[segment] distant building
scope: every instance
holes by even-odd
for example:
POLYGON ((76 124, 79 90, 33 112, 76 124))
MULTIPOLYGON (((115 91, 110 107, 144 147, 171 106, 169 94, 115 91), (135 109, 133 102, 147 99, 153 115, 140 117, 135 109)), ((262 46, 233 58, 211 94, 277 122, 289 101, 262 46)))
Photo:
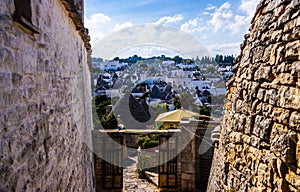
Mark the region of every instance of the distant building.
POLYGON ((183 86, 181 87, 191 89, 193 87, 191 79, 187 77, 173 77, 169 78, 166 78, 166 83, 167 83, 172 85, 172 87, 179 86, 183 86))
POLYGON ((217 76, 209 75, 205 75, 205 79, 208 81, 212 82, 213 83, 217 83, 221 81, 221 78, 217 76))
POLYGON ((114 61, 115 60, 111 61, 107 61, 104 66, 103 70, 106 71, 114 71, 123 70, 129 65, 126 63, 121 63, 118 61, 114 61))
POLYGON ((161 62, 164 64, 173 65, 175 64, 175 61, 167 60, 169 61, 165 61, 161 62))
POLYGON ((203 91, 205 90, 210 91, 211 87, 209 83, 209 81, 203 80, 193 80, 192 82, 191 80, 192 87, 195 88, 196 88, 197 86, 198 90, 203 91))
POLYGON ((193 63, 191 64, 185 64, 179 63, 181 64, 177 64, 176 66, 181 69, 185 70, 190 69, 191 70, 195 69, 197 65, 193 63))

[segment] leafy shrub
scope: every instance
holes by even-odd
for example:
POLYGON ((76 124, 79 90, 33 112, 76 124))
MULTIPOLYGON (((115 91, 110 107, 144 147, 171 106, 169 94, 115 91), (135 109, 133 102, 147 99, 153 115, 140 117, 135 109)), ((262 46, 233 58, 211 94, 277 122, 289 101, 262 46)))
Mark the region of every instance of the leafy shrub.
POLYGON ((136 167, 137 165, 137 171, 139 178, 144 179, 146 178, 145 169, 147 161, 146 163, 146 157, 142 155, 140 155, 139 154, 138 159, 136 167))
POLYGON ((143 149, 150 148, 158 146, 158 135, 156 134, 149 134, 151 135, 142 136, 138 137, 137 141, 136 141, 138 145, 142 147, 143 149))

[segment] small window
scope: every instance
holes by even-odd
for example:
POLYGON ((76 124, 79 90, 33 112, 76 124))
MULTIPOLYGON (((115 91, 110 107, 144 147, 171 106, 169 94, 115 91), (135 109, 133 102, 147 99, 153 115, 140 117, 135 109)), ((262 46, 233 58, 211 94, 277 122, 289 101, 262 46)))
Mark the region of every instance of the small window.
POLYGON ((31 4, 31 0, 14 0, 15 7, 14 20, 20 24, 28 30, 29 30, 33 33, 39 33, 39 31, 37 27, 33 25, 32 20, 32 13, 31 4))

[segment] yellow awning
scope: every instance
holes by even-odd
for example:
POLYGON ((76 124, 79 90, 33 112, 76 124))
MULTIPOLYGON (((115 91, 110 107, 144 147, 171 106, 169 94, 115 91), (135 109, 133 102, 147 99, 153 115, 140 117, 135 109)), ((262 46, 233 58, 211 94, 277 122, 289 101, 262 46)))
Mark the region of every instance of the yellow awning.
POLYGON ((199 114, 191 111, 179 109, 177 110, 176 110, 160 114, 156 119, 155 122, 158 123, 180 123, 181 119, 184 118, 189 118, 196 115, 200 115, 199 114))

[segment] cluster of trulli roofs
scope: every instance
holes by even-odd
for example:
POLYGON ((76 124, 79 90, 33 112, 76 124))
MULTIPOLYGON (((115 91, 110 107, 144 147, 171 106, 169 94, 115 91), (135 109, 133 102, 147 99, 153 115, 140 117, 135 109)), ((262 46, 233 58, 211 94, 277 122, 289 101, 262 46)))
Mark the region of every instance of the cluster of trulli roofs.
MULTIPOLYGON (((223 83, 227 76, 231 74, 230 69, 216 68, 220 75, 211 75, 203 73, 196 64, 177 64, 173 61, 156 61, 145 63, 134 64, 130 65, 126 63, 119 63, 119 61, 107 61, 97 65, 102 71, 95 80, 95 86, 94 95, 106 95, 110 97, 121 97, 125 90, 130 90, 132 95, 135 97, 144 97, 149 105, 161 104, 165 103, 169 105, 169 111, 174 109, 172 102, 173 98, 183 93, 188 93, 192 96, 194 103, 201 106, 210 105, 207 101, 207 97, 213 94, 213 89, 216 89, 215 85, 223 83)), ((222 91, 219 93, 223 93, 226 91, 222 91)))

